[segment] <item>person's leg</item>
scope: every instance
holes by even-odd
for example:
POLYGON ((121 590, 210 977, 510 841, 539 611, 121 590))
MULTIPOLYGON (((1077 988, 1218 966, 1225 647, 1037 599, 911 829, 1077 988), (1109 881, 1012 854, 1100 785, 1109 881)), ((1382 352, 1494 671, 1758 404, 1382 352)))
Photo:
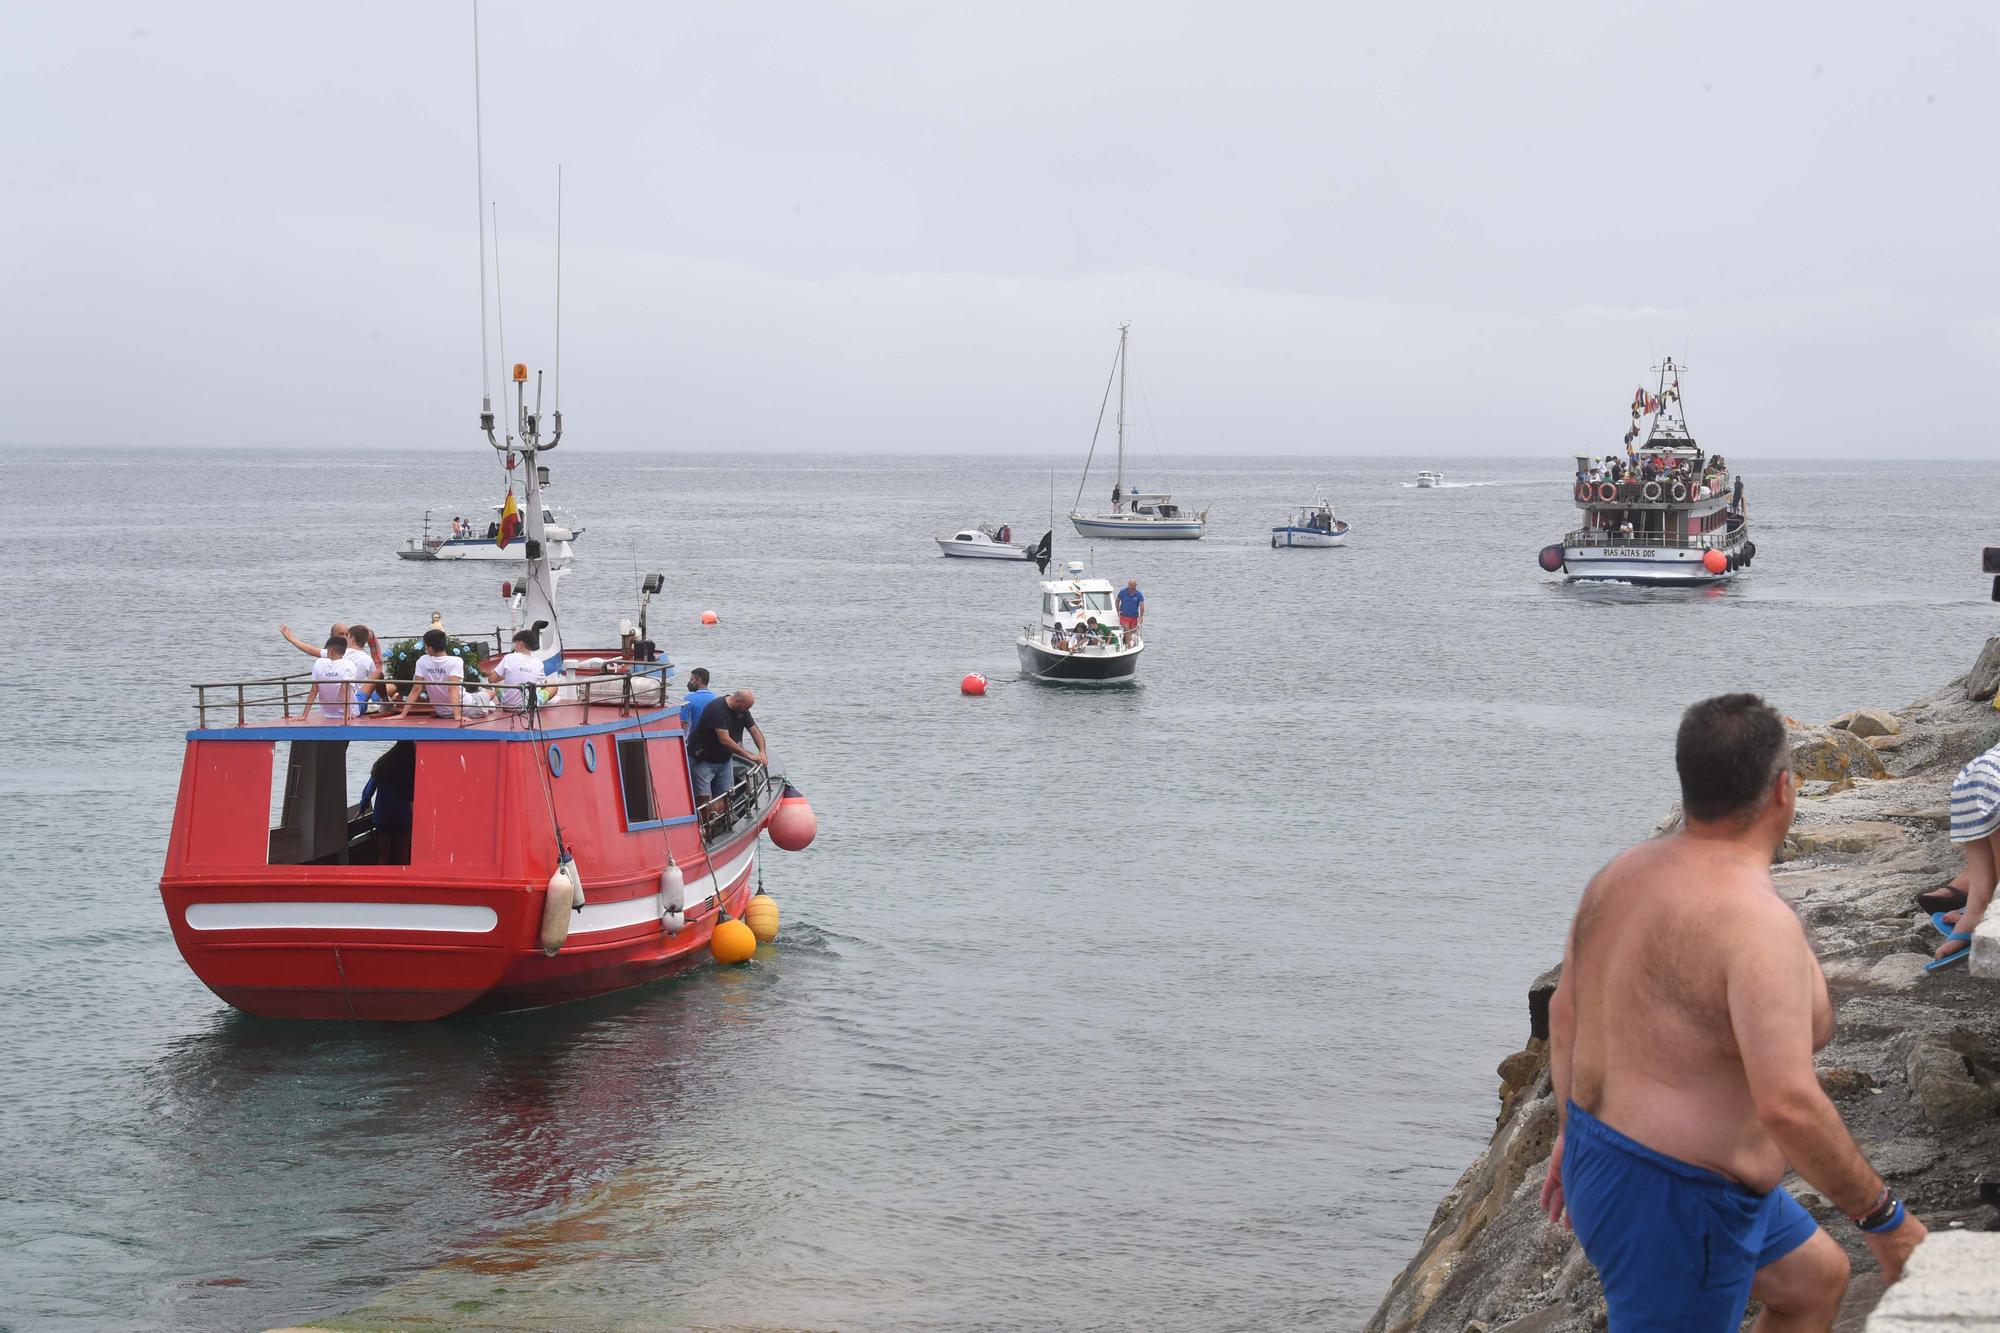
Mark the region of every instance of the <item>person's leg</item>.
POLYGON ((1813 1331, 1821 1333, 1831 1329, 1849 1281, 1850 1265, 1847 1256, 1825 1231, 1815 1227, 1809 1239, 1778 1259, 1758 1269, 1751 1290, 1751 1297, 1765 1306, 1753 1328, 1759 1333, 1785 1333, 1813 1331))
MULTIPOLYGON (((1995 848, 2000 832, 1965 845, 1967 904, 1956 916, 1953 925, 1955 933, 1969 934, 1980 924, 1993 898, 1996 884, 1996 867, 2000 867, 2000 848, 1995 848)), ((1969 940, 1947 940, 1937 948, 1933 957, 1943 959, 1970 947, 1969 940)))

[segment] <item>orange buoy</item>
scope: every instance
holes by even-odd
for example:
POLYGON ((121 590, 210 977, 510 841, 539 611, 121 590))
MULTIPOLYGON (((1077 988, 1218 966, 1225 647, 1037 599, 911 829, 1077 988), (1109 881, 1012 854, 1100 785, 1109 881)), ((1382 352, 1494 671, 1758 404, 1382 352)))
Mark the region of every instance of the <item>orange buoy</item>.
POLYGON ((719 624, 719 618, 717 614, 713 609, 702 611, 699 619, 701 624, 705 626, 712 626, 719 624))
POLYGON ((816 835, 817 818, 806 798, 788 783, 776 808, 765 826, 773 844, 783 850, 800 851, 810 845, 816 835))
POLYGON ((1726 571, 1728 563, 1727 559, 1723 552, 1715 549, 1710 549, 1702 556, 1702 562, 1705 569, 1712 574, 1720 574, 1726 571))
POLYGON ((983 695, 986 691, 988 680, 982 673, 972 672, 963 677, 961 681, 961 690, 964 695, 978 696, 983 695))
POLYGON ((780 924, 780 911, 774 899, 762 892, 751 898, 746 907, 743 919, 759 942, 771 942, 778 936, 780 924))
POLYGON ((755 954, 757 939, 751 928, 741 920, 727 918, 718 922, 711 936, 710 947, 712 955, 717 962, 727 965, 743 963, 755 954))

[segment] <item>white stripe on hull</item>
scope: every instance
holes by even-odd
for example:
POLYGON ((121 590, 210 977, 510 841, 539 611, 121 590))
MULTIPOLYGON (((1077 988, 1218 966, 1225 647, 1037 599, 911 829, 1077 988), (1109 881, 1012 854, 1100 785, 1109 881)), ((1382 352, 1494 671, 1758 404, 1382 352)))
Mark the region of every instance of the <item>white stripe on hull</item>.
MULTIPOLYGON (((571 937, 627 928, 647 922, 659 922, 662 909, 660 894, 656 892, 643 897, 602 903, 587 903, 574 917, 570 933, 571 937)), ((688 906, 696 905, 719 893, 726 893, 753 866, 758 848, 754 841, 747 849, 726 865, 714 871, 713 879, 708 873, 688 877, 685 891, 688 906)))
POLYGON ((1655 558, 1611 557, 1589 554, 1594 548, 1566 548, 1564 552, 1565 572, 1568 581, 1615 581, 1652 585, 1697 586, 1726 582, 1734 578, 1739 570, 1726 570, 1720 574, 1710 572, 1701 561, 1701 550, 1665 550, 1655 558))
POLYGON ((289 902, 215 902, 190 905, 185 915, 188 928, 198 931, 284 930, 323 930, 432 932, 460 934, 487 934, 498 926, 498 915, 490 906, 381 902, 289 902))
POLYGON ((1338 547, 1344 544, 1346 533, 1330 534, 1310 529, 1276 528, 1272 530, 1273 545, 1280 548, 1291 547, 1338 547))

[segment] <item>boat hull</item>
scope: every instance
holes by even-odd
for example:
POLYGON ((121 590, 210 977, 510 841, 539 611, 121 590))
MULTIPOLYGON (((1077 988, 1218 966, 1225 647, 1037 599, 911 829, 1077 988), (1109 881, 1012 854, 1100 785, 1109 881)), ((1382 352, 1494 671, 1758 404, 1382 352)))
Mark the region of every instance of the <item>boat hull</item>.
POLYGON ((952 557, 997 560, 1019 561, 1033 559, 1033 551, 1015 545, 963 543, 943 538, 935 538, 943 555, 952 557))
POLYGON ((1570 582, 1620 582, 1643 586, 1672 587, 1698 587, 1730 582, 1742 572, 1742 568, 1729 568, 1720 573, 1710 572, 1702 562, 1703 550, 1662 549, 1639 552, 1621 552, 1615 549, 1569 546, 1563 550, 1565 579, 1570 582))
POLYGON ((162 896, 177 945, 195 975, 225 1002, 248 1013, 275 1018, 425 1022, 458 1014, 536 1008, 641 985, 706 960, 717 898, 731 915, 741 916, 753 889, 759 823, 711 852, 708 864, 687 865, 688 924, 675 936, 662 930, 656 874, 623 886, 586 886, 587 905, 573 914, 570 937, 553 958, 538 947, 545 890, 539 886, 490 889, 405 884, 349 887, 336 895, 322 890, 307 897, 296 884, 163 880, 162 896))
POLYGON ((1289 527, 1278 527, 1271 530, 1271 544, 1274 549, 1309 548, 1326 548, 1343 546, 1347 535, 1346 531, 1331 533, 1316 529, 1289 527))
POLYGON ((1135 679, 1139 656, 1143 651, 1143 644, 1130 649, 1115 652, 1063 653, 1049 650, 1026 638, 1016 640, 1022 671, 1037 680, 1076 684, 1108 684, 1129 682, 1135 679))
POLYGON ((1156 520, 1139 518, 1085 517, 1072 514, 1072 522, 1077 534, 1086 538, 1130 540, 1199 540, 1203 534, 1205 523, 1200 520, 1156 520))

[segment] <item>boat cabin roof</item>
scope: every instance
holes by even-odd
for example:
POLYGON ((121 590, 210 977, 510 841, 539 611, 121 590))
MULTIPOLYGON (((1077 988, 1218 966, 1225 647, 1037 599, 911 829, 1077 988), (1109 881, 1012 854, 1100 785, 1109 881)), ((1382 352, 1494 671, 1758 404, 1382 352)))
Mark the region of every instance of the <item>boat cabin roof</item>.
POLYGON ((1042 582, 1040 586, 1044 594, 1060 595, 1073 592, 1088 593, 1110 593, 1114 591, 1113 585, 1108 581, 1100 578, 1087 578, 1055 580, 1042 582))

